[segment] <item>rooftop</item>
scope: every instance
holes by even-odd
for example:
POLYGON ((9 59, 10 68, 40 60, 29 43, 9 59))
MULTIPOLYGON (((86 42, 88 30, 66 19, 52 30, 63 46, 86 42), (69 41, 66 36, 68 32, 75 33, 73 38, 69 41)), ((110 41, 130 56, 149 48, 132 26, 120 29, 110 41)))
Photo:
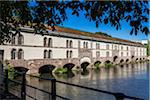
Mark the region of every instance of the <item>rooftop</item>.
MULTIPOLYGON (((124 43, 134 44, 135 45, 136 44, 138 46, 144 46, 144 45, 138 42, 135 42, 128 40, 121 39, 113 37, 106 36, 92 33, 78 30, 68 28, 57 26, 55 26, 55 31, 59 32, 63 32, 77 35, 85 36, 94 38, 99 39, 108 40, 120 42, 126 42, 124 43)), ((48 28, 49 29, 51 30, 52 29, 49 25, 48 28)))

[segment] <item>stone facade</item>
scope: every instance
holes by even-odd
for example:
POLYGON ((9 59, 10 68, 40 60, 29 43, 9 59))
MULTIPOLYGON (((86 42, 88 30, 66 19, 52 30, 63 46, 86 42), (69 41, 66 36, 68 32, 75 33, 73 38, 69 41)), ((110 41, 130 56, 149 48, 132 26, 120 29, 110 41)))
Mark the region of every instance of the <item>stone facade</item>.
POLYGON ((90 63, 89 67, 95 63, 97 61, 99 61, 103 63, 108 60, 114 63, 120 63, 120 61, 126 62, 127 61, 129 62, 138 59, 136 58, 141 59, 146 58, 146 49, 143 45, 138 43, 125 40, 118 39, 105 37, 96 37, 87 36, 83 34, 82 35, 80 31, 76 31, 78 34, 71 33, 59 31, 52 31, 48 30, 49 34, 46 34, 43 36, 39 34, 34 34, 34 33, 33 29, 29 28, 22 28, 21 37, 22 35, 22 40, 18 40, 20 36, 16 36, 12 38, 13 43, 7 43, 3 45, 0 45, 0 50, 4 50, 4 55, 3 60, 9 60, 9 61, 13 66, 14 67, 23 67, 28 69, 28 73, 38 73, 40 68, 45 65, 52 65, 56 67, 56 68, 61 67, 62 67, 66 64, 73 64, 76 66, 80 67, 82 63, 86 62, 90 63))

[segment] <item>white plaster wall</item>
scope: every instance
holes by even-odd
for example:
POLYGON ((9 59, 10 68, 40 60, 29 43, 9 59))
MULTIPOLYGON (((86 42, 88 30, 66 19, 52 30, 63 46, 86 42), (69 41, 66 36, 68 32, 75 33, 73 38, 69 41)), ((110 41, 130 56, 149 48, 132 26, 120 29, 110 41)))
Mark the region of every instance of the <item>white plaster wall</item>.
MULTIPOLYGON (((101 50, 102 49, 106 49, 106 43, 101 42, 100 45, 101 50)), ((96 45, 96 44, 95 43, 95 45, 96 45)))
POLYGON ((52 44, 53 42, 53 47, 66 47, 66 41, 69 40, 69 41, 72 40, 72 44, 73 48, 78 48, 78 41, 79 40, 70 38, 56 37, 52 37, 52 42, 53 40, 52 44))
POLYGON ((45 36, 40 35, 36 34, 28 33, 21 32, 21 33, 24 37, 24 45, 30 45, 43 46, 43 40, 45 36))
POLYGON ((68 50, 72 50, 73 53, 72 58, 78 58, 78 49, 66 49, 54 48, 50 48, 42 47, 44 48, 38 47, 30 47, 16 46, 6 46, 8 45, 2 46, 1 44, 0 49, 0 50, 4 50, 4 60, 7 60, 5 59, 10 60, 11 58, 11 51, 14 47, 15 48, 17 52, 20 48, 21 49, 24 51, 24 58, 25 60, 32 59, 43 59, 44 57, 44 50, 52 50, 52 58, 56 59, 59 58, 66 58, 66 51, 68 50))

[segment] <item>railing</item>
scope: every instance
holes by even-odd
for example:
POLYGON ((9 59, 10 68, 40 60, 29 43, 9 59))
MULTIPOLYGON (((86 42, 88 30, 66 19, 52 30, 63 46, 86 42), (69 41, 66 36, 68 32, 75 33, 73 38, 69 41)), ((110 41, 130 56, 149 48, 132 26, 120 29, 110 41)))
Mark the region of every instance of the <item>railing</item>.
POLYGON ((29 87, 33 89, 35 89, 44 93, 48 94, 49 96, 49 100, 56 100, 56 97, 66 100, 72 100, 70 99, 56 94, 56 83, 60 83, 66 85, 73 86, 71 87, 76 87, 89 90, 92 91, 98 92, 100 93, 104 93, 109 95, 113 95, 115 98, 117 100, 131 99, 136 100, 145 100, 140 98, 128 96, 122 93, 117 93, 106 91, 93 88, 89 87, 87 87, 79 85, 74 84, 61 81, 57 80, 53 78, 44 78, 40 77, 27 74, 23 72, 23 73, 16 72, 22 76, 22 80, 20 81, 19 81, 8 79, 8 70, 5 70, 5 75, 1 75, 4 76, 4 83, 5 83, 4 87, 5 93, 8 93, 9 92, 9 88, 8 83, 11 82, 21 85, 21 94, 20 96, 21 100, 27 100, 26 98, 28 97, 34 100, 38 100, 37 98, 33 96, 26 93, 26 88, 29 87), (38 88, 34 86, 28 85, 26 82, 26 76, 32 77, 44 80, 47 80, 51 82, 51 92, 48 92, 42 89, 38 88))

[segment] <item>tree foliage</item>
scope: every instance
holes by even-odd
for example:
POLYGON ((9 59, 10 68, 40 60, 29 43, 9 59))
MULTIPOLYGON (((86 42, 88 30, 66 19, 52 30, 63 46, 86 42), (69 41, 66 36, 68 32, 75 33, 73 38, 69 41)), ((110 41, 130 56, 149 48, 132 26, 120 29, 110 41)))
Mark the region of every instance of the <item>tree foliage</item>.
POLYGON ((51 26, 53 30, 55 30, 55 26, 61 24, 68 18, 67 15, 67 9, 71 9, 72 13, 72 15, 78 16, 82 13, 84 13, 85 17, 86 18, 90 21, 94 22, 96 26, 97 27, 98 27, 100 23, 109 24, 113 27, 117 29, 115 30, 121 29, 121 23, 122 21, 126 21, 132 28, 130 34, 136 34, 139 32, 145 33, 146 35, 149 33, 148 24, 147 26, 148 21, 149 11, 148 5, 148 1, 121 1, 123 0, 115 1, 64 1, 63 0, 57 1, 49 1, 51 0, 43 1, 36 1, 36 5, 33 6, 29 5, 31 1, 30 0, 26 1, 12 0, 14 1, 0 1, 0 15, 1 13, 0 22, 1 29, 0 32, 0 44, 4 43, 5 42, 9 42, 12 35, 19 33, 19 29, 18 27, 22 25, 29 25, 35 29, 35 33, 38 33, 43 34, 45 29, 45 24, 51 26), (16 32, 14 34, 10 31, 13 30, 16 32))
POLYGON ((104 36, 111 37, 111 35, 106 34, 108 33, 99 32, 95 32, 95 34, 104 36))

